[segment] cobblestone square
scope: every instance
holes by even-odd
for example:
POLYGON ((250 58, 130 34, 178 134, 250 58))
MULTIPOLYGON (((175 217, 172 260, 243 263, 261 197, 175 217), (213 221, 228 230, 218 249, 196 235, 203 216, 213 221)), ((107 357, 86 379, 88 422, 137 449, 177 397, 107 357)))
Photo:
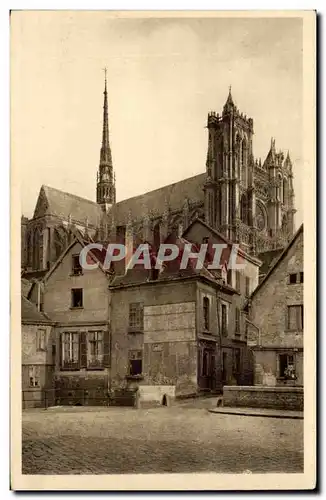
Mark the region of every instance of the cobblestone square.
POLYGON ((198 472, 232 473, 303 472, 303 421, 287 419, 216 414, 209 413, 207 409, 181 405, 177 407, 151 409, 115 408, 80 410, 62 410, 32 411, 23 413, 22 474, 96 474, 139 473, 175 473, 198 472))

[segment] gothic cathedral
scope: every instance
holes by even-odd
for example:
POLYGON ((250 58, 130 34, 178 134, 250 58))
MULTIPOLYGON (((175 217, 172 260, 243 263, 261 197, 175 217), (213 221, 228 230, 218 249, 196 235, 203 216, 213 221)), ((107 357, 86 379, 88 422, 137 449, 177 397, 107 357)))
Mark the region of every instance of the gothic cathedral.
POLYGON ((246 252, 262 257, 264 252, 283 248, 294 233, 294 205, 293 166, 288 152, 286 156, 280 151, 276 151, 275 140, 271 140, 270 149, 264 161, 255 159, 253 153, 253 120, 240 113, 234 103, 230 90, 221 115, 211 111, 207 118, 208 142, 206 171, 198 175, 135 197, 117 202, 115 181, 109 135, 107 82, 105 78, 103 117, 103 130, 96 190, 96 202, 47 186, 41 187, 33 217, 28 219, 22 215, 21 234, 21 255, 23 276, 27 278, 41 278, 72 241, 76 233, 87 241, 125 241, 131 234, 133 242, 151 240, 156 247, 174 230, 180 235, 193 220, 200 218, 230 241, 241 245, 246 252))

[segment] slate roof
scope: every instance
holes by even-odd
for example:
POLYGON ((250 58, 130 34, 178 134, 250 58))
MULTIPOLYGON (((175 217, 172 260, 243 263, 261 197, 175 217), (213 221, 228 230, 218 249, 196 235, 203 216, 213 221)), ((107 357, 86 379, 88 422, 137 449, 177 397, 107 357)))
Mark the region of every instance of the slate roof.
POLYGON ((263 285, 268 279, 273 272, 278 266, 280 262, 282 262, 285 257, 294 244, 298 239, 301 234, 303 234, 303 224, 301 224, 301 225, 294 235, 291 240, 276 259, 275 258, 273 263, 269 268, 269 269, 267 273, 263 278, 258 285, 254 290, 249 299, 244 306, 244 309, 246 309, 249 303, 261 288, 263 285))
POLYGON ((46 197, 48 205, 47 214, 55 215, 67 221, 70 215, 73 222, 80 222, 81 224, 85 224, 87 216, 89 224, 97 227, 101 218, 103 213, 101 207, 97 203, 70 193, 65 192, 58 189, 43 185, 41 189, 44 193, 46 197))
POLYGON ((149 211, 154 215, 161 215, 167 205, 172 212, 181 209, 186 196, 190 202, 204 202, 204 196, 203 187, 206 174, 203 173, 180 181, 128 199, 120 201, 116 205, 114 213, 114 220, 117 225, 125 225, 128 219, 129 210, 133 221, 141 219, 144 214, 149 211))
POLYGON ((51 324, 53 323, 45 313, 38 311, 36 305, 31 302, 25 297, 22 294, 21 299, 21 319, 22 323, 37 324, 51 324))
POLYGON ((258 255, 258 259, 262 261, 262 264, 259 270, 259 274, 265 275, 273 264, 283 251, 284 247, 276 249, 275 249, 259 253, 258 255))

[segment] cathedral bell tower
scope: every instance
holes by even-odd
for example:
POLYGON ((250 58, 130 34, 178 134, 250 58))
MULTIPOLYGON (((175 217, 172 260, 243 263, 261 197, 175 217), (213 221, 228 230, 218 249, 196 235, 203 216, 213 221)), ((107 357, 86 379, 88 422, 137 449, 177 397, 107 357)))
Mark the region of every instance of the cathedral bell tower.
POLYGON ((100 162, 97 177, 97 189, 96 198, 97 202, 102 208, 105 213, 107 213, 111 207, 116 201, 115 174, 113 172, 112 158, 109 140, 108 110, 107 87, 106 68, 105 70, 105 84, 104 95, 103 118, 103 123, 102 144, 100 154, 100 162))
POLYGON ((230 86, 228 96, 221 116, 214 112, 209 113, 207 122, 208 136, 208 146, 206 166, 206 179, 204 187, 205 195, 205 213, 206 221, 232 241, 244 241, 241 231, 244 226, 251 227, 255 216, 255 209, 254 188, 252 166, 252 150, 253 120, 239 112, 234 103, 230 86))

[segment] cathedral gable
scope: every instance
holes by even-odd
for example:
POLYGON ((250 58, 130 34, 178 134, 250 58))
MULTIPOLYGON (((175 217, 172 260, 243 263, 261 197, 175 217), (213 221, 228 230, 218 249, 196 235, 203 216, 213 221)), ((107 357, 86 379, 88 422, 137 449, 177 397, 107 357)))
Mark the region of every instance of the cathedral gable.
POLYGON ((44 188, 42 187, 39 194, 35 209, 33 218, 38 218, 42 217, 46 215, 49 207, 49 204, 44 188))

